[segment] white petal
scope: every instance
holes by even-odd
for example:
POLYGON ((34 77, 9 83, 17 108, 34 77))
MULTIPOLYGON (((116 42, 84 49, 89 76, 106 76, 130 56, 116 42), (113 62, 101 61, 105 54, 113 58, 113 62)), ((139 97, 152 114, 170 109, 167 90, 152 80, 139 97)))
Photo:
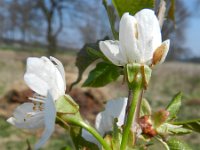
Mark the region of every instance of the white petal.
POLYGON ((127 98, 120 98, 112 100, 111 100, 107 102, 105 110, 97 115, 95 123, 95 125, 97 129, 103 137, 105 133, 112 130, 113 124, 113 122, 114 118, 118 118, 118 122, 117 125, 119 126, 123 125, 124 121, 126 105, 127 105, 127 98))
POLYGON ((161 44, 161 33, 159 23, 157 18, 152 10, 148 9, 144 9, 136 13, 135 17, 137 21, 138 25, 138 39, 139 43, 138 44, 138 48, 140 49, 141 55, 141 62, 144 63, 152 59, 153 53, 156 48, 161 44))
POLYGON ((47 91, 49 88, 49 86, 47 82, 46 82, 42 79, 36 75, 35 74, 27 73, 24 75, 24 79, 28 86, 35 92, 41 95, 45 96, 47 95, 47 91))
POLYGON ((123 52, 125 55, 127 59, 127 63, 129 63, 138 62, 140 57, 140 52, 138 48, 137 49, 137 44, 138 40, 137 39, 138 37, 137 22, 134 16, 129 15, 129 13, 124 13, 120 21, 119 38, 120 44, 122 48, 123 52))
POLYGON ((39 149, 42 145, 46 144, 45 143, 49 138, 52 134, 54 130, 55 126, 56 112, 56 110, 53 98, 50 92, 48 92, 48 93, 45 105, 44 111, 44 115, 45 129, 41 138, 36 144, 35 147, 35 149, 39 149))
POLYGON ((16 119, 13 117, 11 117, 7 119, 7 122, 15 126, 16 122, 16 119))
POLYGON ((63 79, 64 87, 65 91, 66 90, 66 86, 65 73, 64 67, 60 61, 54 57, 50 56, 50 60, 56 63, 57 65, 56 66, 60 73, 63 79))
POLYGON ((86 140, 95 144, 98 145, 98 146, 100 150, 101 145, 96 139, 95 137, 94 139, 94 136, 86 130, 84 129, 82 129, 82 137, 86 140))
POLYGON ((48 67, 50 64, 52 69, 47 70, 46 72, 44 70, 44 73, 48 73, 49 73, 48 79, 49 78, 47 81, 49 85, 49 89, 47 90, 51 89, 51 94, 53 98, 53 100, 56 100, 61 96, 65 94, 65 91, 66 85, 63 79, 62 75, 55 65, 46 57, 41 57, 42 60, 47 64, 49 64, 45 67, 48 67))
POLYGON ((63 81, 63 79, 60 73, 53 63, 47 58, 45 57, 39 58, 31 57, 27 59, 27 70, 24 76, 24 79, 27 84, 32 90, 41 95, 46 96, 47 94, 47 90, 52 89, 53 98, 56 99, 65 93, 65 88, 64 90, 65 85, 63 81))
POLYGON ((100 41, 99 45, 100 49, 109 60, 114 64, 118 66, 122 66, 126 64, 127 61, 126 58, 122 52, 120 48, 119 43, 118 41, 106 40, 108 41, 100 41))
POLYGON ((32 103, 24 103, 16 108, 13 114, 13 117, 9 118, 7 121, 13 125, 19 128, 28 129, 35 129, 40 128, 44 126, 44 115, 43 111, 37 110, 33 110, 34 104, 32 103))
POLYGON ((52 82, 48 80, 50 80, 49 78, 53 75, 51 75, 55 67, 54 66, 46 57, 45 60, 43 56, 43 58, 29 57, 27 60, 27 67, 26 72, 24 76, 24 79, 27 84, 32 90, 41 95, 46 96, 49 88, 49 83, 52 82))

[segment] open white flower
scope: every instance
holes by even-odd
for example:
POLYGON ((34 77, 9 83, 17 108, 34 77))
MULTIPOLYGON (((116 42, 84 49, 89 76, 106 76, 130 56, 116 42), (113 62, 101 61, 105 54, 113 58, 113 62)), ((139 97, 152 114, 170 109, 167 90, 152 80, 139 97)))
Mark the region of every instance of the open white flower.
POLYGON ((50 57, 50 60, 46 57, 37 58, 35 57, 31 57, 27 59, 27 69, 25 74, 24 79, 28 86, 36 93, 34 97, 28 98, 34 102, 32 103, 25 103, 17 107, 14 112, 13 117, 9 118, 7 121, 18 128, 33 129, 39 128, 44 126, 45 128, 44 132, 41 138, 35 146, 35 149, 37 149, 43 145, 48 139, 50 137, 54 130, 56 114, 56 110, 54 102, 61 96, 63 96, 65 93, 66 86, 64 69, 62 63, 54 57, 50 57))
POLYGON ((153 11, 149 9, 144 9, 136 13, 134 17, 128 14, 130 13, 125 13, 122 17, 120 22, 119 37, 119 41, 111 41, 113 40, 101 41, 99 44, 101 50, 108 59, 114 64, 118 66, 123 66, 129 63, 137 63, 149 65, 154 65, 162 63, 164 61, 169 49, 170 40, 167 40, 162 43, 161 42, 161 29, 160 29, 158 20, 153 11))
POLYGON ((100 133, 103 136, 108 132, 112 130, 113 124, 113 122, 114 118, 118 118, 117 126, 122 126, 124 123, 125 113, 127 102, 127 98, 123 97, 125 98, 120 98, 112 100, 109 100, 106 105, 104 111, 99 113, 96 118, 95 125, 96 128, 100 133))
MULTIPOLYGON (((123 97, 125 98, 121 98, 110 100, 108 101, 105 107, 105 109, 104 111, 99 113, 96 118, 95 123, 95 127, 103 137, 106 133, 110 131, 112 131, 113 123, 114 118, 118 118, 117 126, 121 126, 124 124, 124 120, 126 108, 127 102, 127 98, 123 97)), ((100 143, 89 133, 85 130, 83 130, 82 133, 82 135, 86 140, 96 144, 99 146, 100 146, 100 143)))

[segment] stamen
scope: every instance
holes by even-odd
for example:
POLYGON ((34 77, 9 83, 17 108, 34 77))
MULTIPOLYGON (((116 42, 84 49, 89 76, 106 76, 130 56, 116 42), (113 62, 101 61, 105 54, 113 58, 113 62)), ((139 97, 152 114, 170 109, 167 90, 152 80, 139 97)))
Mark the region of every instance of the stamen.
POLYGON ((46 102, 42 99, 35 98, 31 97, 28 98, 28 99, 36 102, 44 103, 46 102))
POLYGON ((33 108, 34 111, 38 110, 37 109, 36 105, 34 105, 33 108))
POLYGON ((39 95, 35 93, 33 96, 33 98, 42 99, 40 100, 45 100, 46 97, 39 95))
POLYGON ((26 116, 26 118, 29 118, 33 116, 31 113, 27 113, 26 116))
POLYGON ((44 103, 39 103, 38 109, 41 111, 44 110, 44 109, 42 105, 44 103))

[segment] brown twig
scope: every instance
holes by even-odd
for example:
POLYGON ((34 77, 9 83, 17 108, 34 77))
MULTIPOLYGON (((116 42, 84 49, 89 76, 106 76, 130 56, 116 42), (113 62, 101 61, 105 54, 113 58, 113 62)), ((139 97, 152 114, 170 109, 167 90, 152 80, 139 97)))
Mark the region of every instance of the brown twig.
POLYGON ((126 117, 124 118, 124 122, 126 122, 128 112, 131 104, 132 102, 133 97, 133 93, 132 90, 129 89, 128 94, 128 100, 126 108, 126 116, 125 114, 126 117))
POLYGON ((134 116, 135 120, 135 121, 133 122, 138 123, 140 115, 140 111, 143 97, 144 91, 144 90, 143 88, 140 94, 140 97, 137 104, 135 114, 135 118, 134 116))
POLYGON ((166 2, 163 0, 161 0, 159 7, 158 17, 160 28, 162 29, 163 24, 165 19, 166 5, 166 2))

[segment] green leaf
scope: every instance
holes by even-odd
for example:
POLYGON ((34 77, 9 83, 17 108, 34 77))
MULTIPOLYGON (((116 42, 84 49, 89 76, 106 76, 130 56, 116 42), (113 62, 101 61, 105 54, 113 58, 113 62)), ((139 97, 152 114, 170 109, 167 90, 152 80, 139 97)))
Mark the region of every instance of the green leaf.
POLYGON ((101 87, 111 82, 116 80, 120 75, 120 68, 112 64, 110 64, 103 62, 101 62, 97 64, 95 69, 92 70, 89 75, 87 79, 84 83, 83 86, 88 87, 101 87))
POLYGON ((95 49, 91 47, 87 47, 86 50, 88 54, 92 57, 97 58, 101 58, 107 61, 108 61, 108 60, 101 51, 95 49))
POLYGON ((144 100, 143 98, 140 112, 140 116, 149 115, 151 115, 151 107, 149 103, 145 98, 144 100))
POLYGON ((177 125, 182 125, 183 128, 189 129, 194 131, 200 133, 200 119, 194 119, 196 120, 191 120, 179 122, 172 122, 172 124, 177 125))
POLYGON ((166 109, 169 113, 168 120, 167 118, 168 121, 176 118, 176 116, 180 108, 181 104, 182 93, 180 92, 176 94, 168 105, 166 109))
MULTIPOLYGON (((77 68, 78 68, 79 73, 78 74, 77 80, 71 84, 70 89, 71 90, 73 86, 77 84, 81 81, 82 77, 82 76, 84 72, 87 68, 90 65, 95 61, 100 58, 102 58, 103 55, 99 48, 99 41, 95 42, 97 43, 93 43, 85 44, 82 49, 78 52, 76 60, 76 64, 75 62, 77 68)), ((109 38, 107 37, 104 38, 104 39, 101 40, 106 40, 109 38)))
POLYGON ((117 11, 119 16, 122 17, 122 15, 126 12, 128 12, 133 15, 139 11, 145 8, 155 9, 154 8, 154 0, 112 0, 112 2, 117 11))
POLYGON ((181 125, 174 125, 169 123, 165 123, 163 124, 156 129, 156 131, 157 131, 159 135, 165 135, 163 136, 168 135, 179 135, 188 134, 192 132, 193 131, 182 127, 181 125))
POLYGON ((167 143, 168 146, 170 150, 192 150, 187 144, 181 141, 174 138, 172 138, 168 140, 167 143))

